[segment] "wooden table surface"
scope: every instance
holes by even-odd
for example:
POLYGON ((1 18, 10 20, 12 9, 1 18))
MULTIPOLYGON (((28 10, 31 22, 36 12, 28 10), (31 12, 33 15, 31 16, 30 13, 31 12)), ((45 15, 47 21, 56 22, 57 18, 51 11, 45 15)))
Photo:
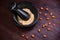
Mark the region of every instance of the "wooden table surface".
POLYGON ((60 1, 58 0, 16 0, 17 4, 18 3, 22 1, 27 1, 32 2, 35 7, 37 8, 38 12, 42 11, 41 12, 43 13, 41 14, 37 13, 39 14, 39 18, 44 18, 41 20, 39 19, 37 23, 33 28, 26 30, 19 28, 18 27, 14 21, 13 21, 12 17, 12 13, 10 12, 8 6, 9 8, 9 3, 13 2, 13 0, 0 0, 0 40, 26 40, 25 36, 23 39, 21 36, 23 34, 26 36, 28 36, 28 40, 60 40, 60 1), (46 23, 47 25, 49 21, 50 22, 53 23, 44 28, 42 28, 42 24, 46 23), (56 18, 52 18, 51 18, 50 14, 51 10, 52 11, 54 16, 56 16, 56 18), (36 36, 33 38, 31 38, 31 34, 34 34, 36 36), (41 29, 40 33, 38 32, 37 31, 39 27, 41 29), (40 6, 41 7, 45 8, 43 10, 40 10, 40 6), (46 17, 48 17, 52 19, 46 20, 46 17), (47 31, 47 28, 51 28, 51 30, 49 31, 47 31), (45 10, 46 7, 48 7, 48 11, 45 10), (44 34, 46 34, 46 38, 43 37, 44 34), (45 13, 49 15, 45 16, 44 15, 45 13))

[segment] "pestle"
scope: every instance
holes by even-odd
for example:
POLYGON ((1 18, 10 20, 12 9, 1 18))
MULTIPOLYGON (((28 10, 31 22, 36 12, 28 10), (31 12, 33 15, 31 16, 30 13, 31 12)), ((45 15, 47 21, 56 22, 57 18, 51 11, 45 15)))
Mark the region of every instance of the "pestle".
POLYGON ((17 26, 20 26, 22 28, 28 28, 34 26, 38 20, 38 13, 37 9, 33 6, 31 2, 29 2, 23 1, 19 3, 13 2, 11 3, 9 7, 10 7, 10 11, 12 12, 14 21, 19 25, 17 26), (29 11, 29 9, 30 9, 30 10, 29 11), (31 11, 31 12, 30 13, 30 11, 31 11))
POLYGON ((14 14, 18 15, 21 19, 26 20, 28 20, 30 18, 29 14, 21 9, 19 9, 16 7, 16 3, 13 3, 11 6, 11 10, 13 13, 14 14), (13 6, 12 7, 12 5, 13 5, 13 6))

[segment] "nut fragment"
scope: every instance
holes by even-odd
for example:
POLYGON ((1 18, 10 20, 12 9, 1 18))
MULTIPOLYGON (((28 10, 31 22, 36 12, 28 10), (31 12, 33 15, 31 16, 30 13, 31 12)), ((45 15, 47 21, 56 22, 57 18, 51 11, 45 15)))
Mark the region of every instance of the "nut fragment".
POLYGON ((50 17, 55 18, 57 17, 53 15, 53 16, 50 17))
POLYGON ((45 27, 46 26, 49 24, 45 23, 45 27))
POLYGON ((56 26, 55 22, 54 24, 53 22, 53 26, 56 26))
POLYGON ((41 31, 39 27, 38 32, 40 32, 41 31))
POLYGON ((27 39, 25 40, 28 40, 28 36, 24 37, 27 39))
POLYGON ((43 23, 42 28, 45 28, 45 25, 43 23))
POLYGON ((44 15, 47 16, 46 12, 44 15))
POLYGON ((48 7, 46 7, 45 10, 48 11, 48 7))
POLYGON ((41 21, 43 18, 40 18, 41 21))
POLYGON ((45 8, 41 7, 39 8, 42 10, 45 8))
POLYGON ((42 14, 40 11, 39 14, 42 14))
POLYGON ((50 29, 52 28, 47 28, 48 31, 52 30, 50 29))
POLYGON ((50 12, 50 16, 54 15, 52 14, 54 13, 50 12))
POLYGON ((46 23, 42 25, 42 28, 44 28, 48 25, 46 23))
POLYGON ((24 38, 24 34, 23 34, 20 36, 24 38))
POLYGON ((51 23, 52 22, 48 22, 49 26, 51 23))
POLYGON ((46 20, 50 20, 50 18, 46 18, 46 20))
POLYGON ((46 38, 47 36, 48 35, 44 34, 43 37, 46 38))
POLYGON ((31 37, 34 38, 35 36, 36 35, 32 34, 31 37))

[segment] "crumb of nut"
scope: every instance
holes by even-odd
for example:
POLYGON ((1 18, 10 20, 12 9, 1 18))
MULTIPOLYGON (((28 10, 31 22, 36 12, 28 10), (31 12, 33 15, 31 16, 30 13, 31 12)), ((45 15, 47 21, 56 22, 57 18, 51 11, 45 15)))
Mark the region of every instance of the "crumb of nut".
POLYGON ((38 32, 40 32, 41 31, 39 27, 38 32))
POLYGON ((27 39, 25 40, 28 40, 28 36, 24 37, 27 39))
POLYGON ((50 18, 46 18, 46 20, 50 20, 50 18))
POLYGON ((54 13, 50 12, 50 16, 54 15, 52 14, 54 13))
POLYGON ((34 38, 35 36, 36 35, 32 34, 31 37, 34 38))
POLYGON ((42 28, 45 28, 45 25, 43 23, 42 28))
POLYGON ((43 37, 46 38, 47 36, 48 35, 44 34, 43 37))
POLYGON ((45 23, 45 27, 46 26, 49 24, 45 23))
POLYGON ((40 18, 41 21, 43 18, 40 18))
POLYGON ((54 26, 57 24, 53 23, 53 27, 54 26))
POLYGON ((20 35, 24 38, 24 34, 20 35))
POLYGON ((46 12, 44 15, 47 16, 46 12))
POLYGON ((45 28, 46 26, 46 24, 44 24, 43 23, 42 28, 45 28))
POLYGON ((49 26, 51 23, 52 22, 48 22, 49 26))
POLYGON ((50 29, 52 28, 47 28, 48 31, 52 30, 50 29))
POLYGON ((55 18, 57 17, 53 15, 53 16, 50 17, 55 18))
POLYGON ((42 10, 45 8, 41 7, 39 8, 42 10))
POLYGON ((42 14, 40 11, 39 14, 42 14))
POLYGON ((47 7, 44 9, 48 11, 48 7, 47 7))

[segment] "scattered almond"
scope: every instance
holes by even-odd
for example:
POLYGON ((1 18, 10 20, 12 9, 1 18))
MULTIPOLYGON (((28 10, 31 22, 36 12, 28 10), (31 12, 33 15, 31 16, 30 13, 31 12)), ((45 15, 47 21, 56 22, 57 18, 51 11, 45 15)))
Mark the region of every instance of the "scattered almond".
POLYGON ((57 24, 53 23, 53 27, 54 26, 57 24))
POLYGON ((48 35, 44 34, 43 37, 46 38, 47 36, 48 35))
POLYGON ((38 32, 40 32, 41 31, 39 27, 38 32))
POLYGON ((48 25, 46 23, 42 25, 42 28, 44 28, 48 25))
POLYGON ((52 28, 47 28, 48 31, 52 30, 50 29, 52 28))
POLYGON ((42 10, 45 8, 41 7, 39 8, 42 10))
POLYGON ((40 18, 41 21, 43 18, 40 18))
POLYGON ((20 35, 24 38, 24 34, 20 35))
POLYGON ((40 11, 39 14, 42 14, 40 11))
POLYGON ((47 7, 44 9, 48 11, 48 7, 47 7))
POLYGON ((45 23, 45 27, 46 26, 49 24, 45 23))
POLYGON ((46 18, 46 20, 50 20, 50 18, 46 18))
POLYGON ((51 23, 52 22, 48 22, 49 26, 51 23))
POLYGON ((53 16, 50 17, 55 18, 57 17, 53 15, 53 16))
POLYGON ((50 12, 50 16, 54 15, 52 14, 54 13, 50 12))
POLYGON ((34 38, 35 36, 36 35, 32 34, 31 37, 34 38))
POLYGON ((44 15, 47 16, 46 12, 44 15))
POLYGON ((28 36, 24 37, 27 39, 25 40, 28 40, 28 36))

